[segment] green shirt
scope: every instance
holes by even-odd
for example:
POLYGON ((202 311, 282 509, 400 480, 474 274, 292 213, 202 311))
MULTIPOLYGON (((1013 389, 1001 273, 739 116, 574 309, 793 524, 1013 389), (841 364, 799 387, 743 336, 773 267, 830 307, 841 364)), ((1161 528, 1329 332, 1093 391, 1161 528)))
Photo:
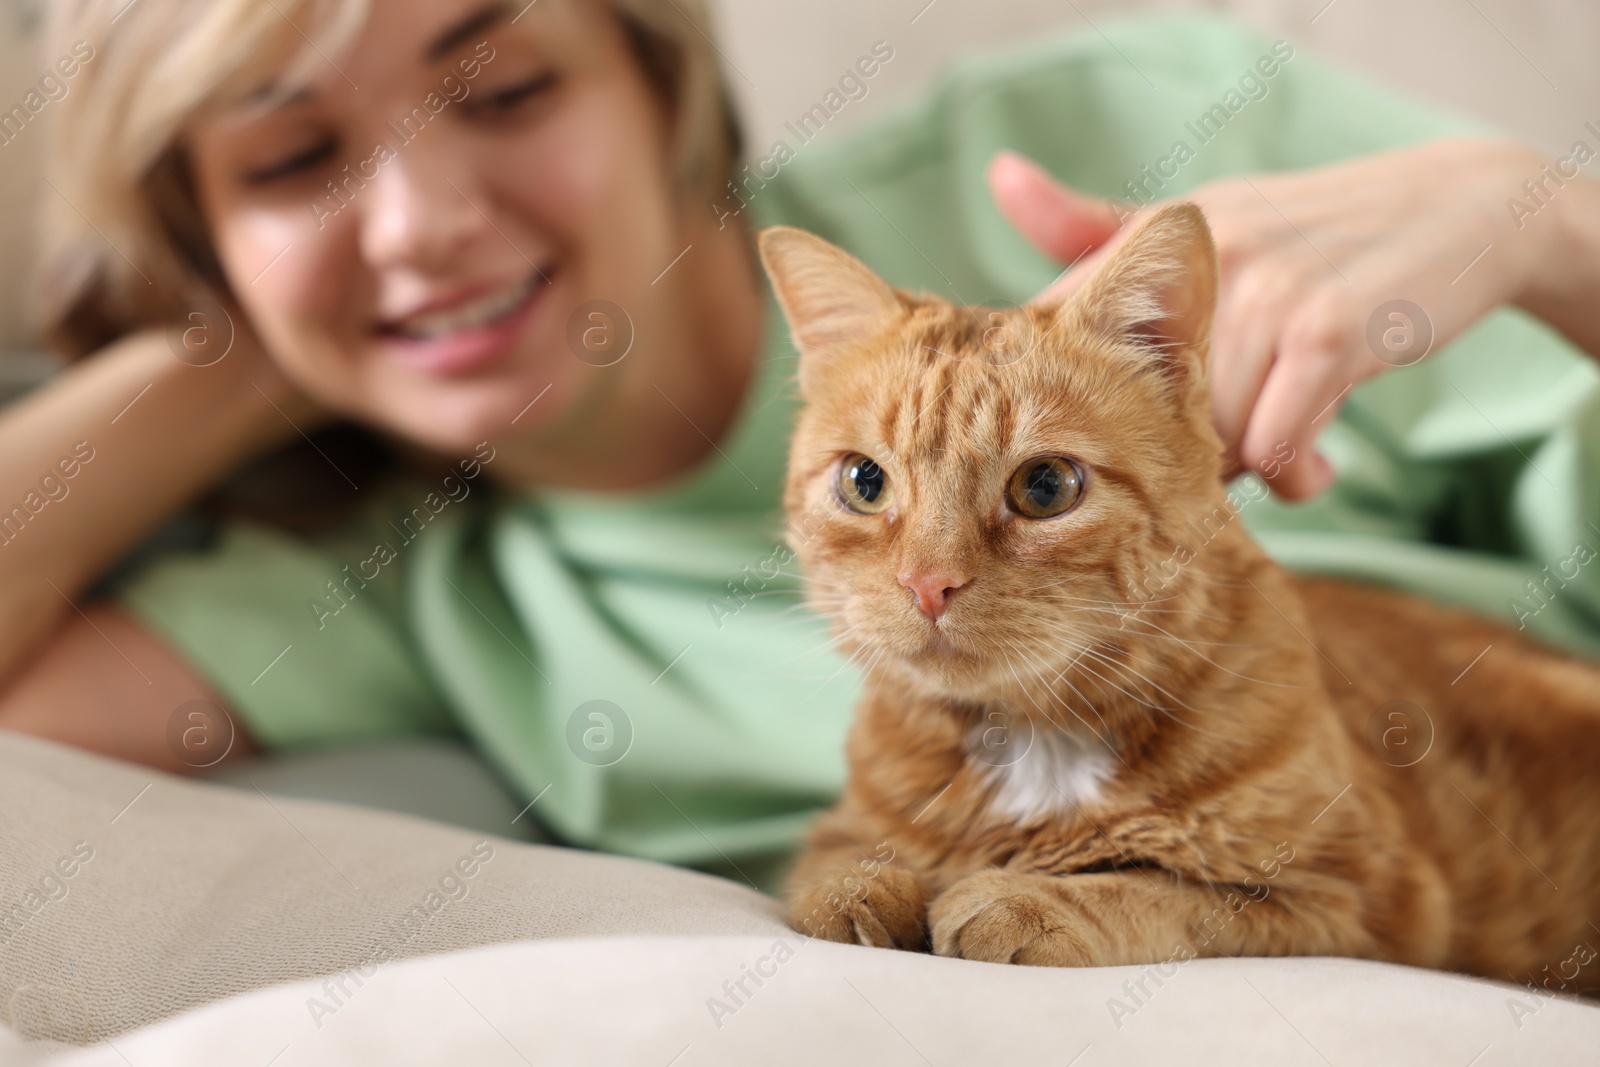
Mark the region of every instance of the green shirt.
MULTIPOLYGON (((332 535, 304 541, 244 523, 228 527, 212 552, 164 557, 121 585, 121 602, 209 678, 268 747, 459 728, 561 836, 576 844, 747 874, 763 884, 844 782, 843 743, 860 679, 829 643, 826 624, 799 607, 794 569, 781 545, 781 490, 794 398, 795 352, 771 301, 759 370, 736 426, 699 468, 672 484, 640 493, 504 492, 480 475, 458 501, 437 484, 403 484, 374 494, 360 520, 332 535)), ((777 177, 751 192, 748 223, 800 225, 848 248, 895 284, 971 303, 1019 303, 1039 291, 1059 270, 1005 224, 985 189, 984 166, 998 149, 1017 148, 1078 189, 1127 197, 1126 181, 1156 174, 1167 197, 1226 174, 1308 166, 1479 127, 1341 73, 1225 22, 1172 18, 1125 24, 955 66, 920 103, 849 137, 792 143, 777 177)), ((1594 366, 1536 322, 1500 311, 1433 358, 1358 387, 1320 442, 1340 473, 1336 488, 1306 507, 1263 500, 1244 505, 1244 521, 1288 566, 1368 577, 1464 604, 1574 648, 1600 654, 1600 567, 1573 562, 1579 543, 1600 548, 1600 392, 1594 366)))

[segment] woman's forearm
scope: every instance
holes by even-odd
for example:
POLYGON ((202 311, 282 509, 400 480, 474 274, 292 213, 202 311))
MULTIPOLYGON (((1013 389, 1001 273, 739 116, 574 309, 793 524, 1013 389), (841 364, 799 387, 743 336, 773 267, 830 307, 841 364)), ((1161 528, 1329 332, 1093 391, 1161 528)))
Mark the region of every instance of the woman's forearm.
POLYGON ((193 367, 175 358, 160 334, 145 334, 122 341, 83 361, 0 413, 0 689, 14 676, 25 656, 54 631, 63 616, 81 607, 81 591, 165 520, 247 458, 297 433, 269 400, 290 406, 277 375, 237 353, 209 367, 193 367))
POLYGON ((1556 191, 1548 202, 1551 218, 1536 217, 1525 220, 1526 231, 1543 237, 1544 249, 1529 277, 1526 295, 1517 304, 1550 324, 1596 359, 1600 359, 1600 180, 1581 174, 1556 191))

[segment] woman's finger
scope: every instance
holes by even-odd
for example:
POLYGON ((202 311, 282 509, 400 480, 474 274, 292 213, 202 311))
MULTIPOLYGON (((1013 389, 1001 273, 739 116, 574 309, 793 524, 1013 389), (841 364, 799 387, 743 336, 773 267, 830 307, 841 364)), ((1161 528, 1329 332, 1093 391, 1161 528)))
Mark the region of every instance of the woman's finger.
POLYGON ((1249 421, 1239 450, 1242 466, 1257 471, 1279 495, 1292 500, 1305 499, 1324 491, 1334 479, 1330 464, 1314 450, 1317 434, 1332 420, 1352 386, 1351 348, 1359 339, 1342 301, 1313 298, 1285 325, 1274 360, 1249 421))
MULTIPOLYGON (((1302 273, 1286 261, 1264 262, 1241 271, 1220 293, 1211 344, 1211 392, 1213 420, 1230 460, 1237 458, 1246 429, 1271 369, 1283 324, 1303 289, 1302 273)), ((1236 464, 1230 474, 1243 466, 1236 464)))
POLYGON ((988 185, 1002 214, 1030 243, 1063 265, 1074 262, 1090 251, 1104 244, 1119 228, 1118 217, 1105 200, 1081 195, 1056 181, 1036 163, 1014 152, 1002 151, 992 159, 987 170, 988 185))
POLYGON ((1316 432, 1334 415, 1342 399, 1342 388, 1319 388, 1310 393, 1295 371, 1277 362, 1264 387, 1261 399, 1251 417, 1239 455, 1240 469, 1253 471, 1268 484, 1275 494, 1287 500, 1304 500, 1323 492, 1334 480, 1333 468, 1315 448, 1316 432), (1321 418, 1302 410, 1308 400, 1330 412, 1321 418))

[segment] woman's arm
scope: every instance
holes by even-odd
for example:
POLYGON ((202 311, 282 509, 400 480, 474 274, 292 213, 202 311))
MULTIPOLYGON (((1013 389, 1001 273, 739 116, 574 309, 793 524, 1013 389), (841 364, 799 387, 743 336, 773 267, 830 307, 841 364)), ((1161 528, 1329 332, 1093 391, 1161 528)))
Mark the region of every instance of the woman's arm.
POLYGON ((179 710, 197 700, 222 708, 226 702, 184 661, 119 608, 107 603, 94 603, 60 621, 59 628, 45 638, 43 646, 0 695, 0 728, 38 736, 175 773, 189 772, 253 753, 256 746, 231 715, 225 722, 205 707, 196 719, 179 710))
MULTIPOLYGON (((1552 213, 1546 243, 1548 254, 1541 257, 1530 277, 1526 289, 1514 301, 1525 310, 1541 318, 1595 358, 1600 361, 1600 181, 1582 173, 1560 189, 1559 194, 1546 202, 1552 213)), ((1536 219, 1526 223, 1531 228, 1536 219)))
POLYGON ((246 460, 290 439, 322 418, 242 336, 233 353, 212 366, 194 367, 176 358, 160 333, 127 338, 78 364, 0 414, 0 657, 0 724, 151 762, 160 762, 165 716, 186 699, 210 697, 207 688, 178 660, 114 608, 83 603, 84 589, 165 520, 246 460))

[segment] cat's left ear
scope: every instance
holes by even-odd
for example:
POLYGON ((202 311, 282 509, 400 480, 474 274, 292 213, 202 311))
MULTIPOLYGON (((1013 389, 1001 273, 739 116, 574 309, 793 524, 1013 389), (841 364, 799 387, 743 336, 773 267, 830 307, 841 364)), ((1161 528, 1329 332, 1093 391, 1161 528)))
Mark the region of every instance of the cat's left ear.
POLYGON ((1215 246, 1201 210, 1192 203, 1181 202, 1162 207, 1130 234, 1076 294, 1068 298, 1058 313, 1107 337, 1137 343, 1156 367, 1191 384, 1203 382, 1217 292, 1217 267, 1215 246))
POLYGON ((778 226, 763 230, 758 237, 759 254, 801 354, 800 383, 804 393, 828 363, 847 352, 865 345, 886 332, 905 314, 906 308, 892 287, 857 259, 823 239, 793 227, 778 226))

